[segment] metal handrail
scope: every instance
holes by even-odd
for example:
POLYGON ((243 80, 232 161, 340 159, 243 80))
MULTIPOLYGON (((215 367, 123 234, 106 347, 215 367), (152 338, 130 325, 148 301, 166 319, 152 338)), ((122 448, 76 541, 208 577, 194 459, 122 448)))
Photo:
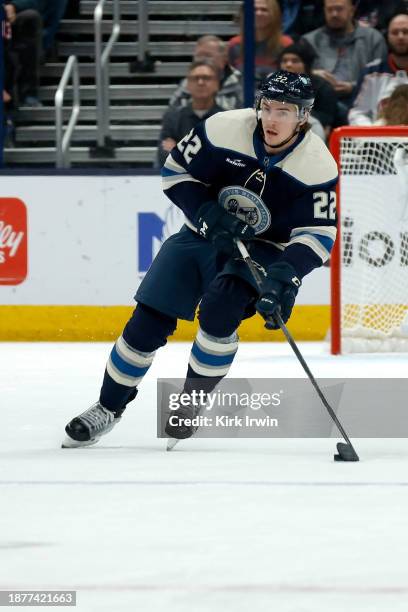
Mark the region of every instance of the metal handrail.
POLYGON ((148 51, 149 41, 149 4, 148 0, 138 0, 138 47, 137 58, 129 62, 129 72, 134 73, 140 72, 143 73, 152 73, 155 69, 155 63, 148 51))
POLYGON ((70 166, 69 153, 70 142, 80 113, 80 85, 78 61, 76 55, 71 55, 68 59, 62 76, 55 95, 56 138, 56 168, 65 168, 70 166), (72 78, 73 87, 73 103, 71 115, 66 129, 64 134, 63 109, 64 95, 69 79, 72 78))
POLYGON ((102 25, 103 11, 105 0, 99 0, 94 12, 95 48, 95 72, 97 116, 97 143, 99 147, 105 147, 109 138, 110 123, 109 118, 109 108, 110 104, 109 97, 109 59, 114 44, 119 36, 121 27, 120 22, 120 0, 113 0, 113 25, 111 34, 107 43, 103 50, 102 37, 102 25))
POLYGON ((149 36, 149 32, 148 25, 149 27, 148 10, 148 4, 147 0, 139 0, 138 5, 138 39, 139 43, 138 48, 138 56, 139 62, 144 62, 146 58, 149 36))

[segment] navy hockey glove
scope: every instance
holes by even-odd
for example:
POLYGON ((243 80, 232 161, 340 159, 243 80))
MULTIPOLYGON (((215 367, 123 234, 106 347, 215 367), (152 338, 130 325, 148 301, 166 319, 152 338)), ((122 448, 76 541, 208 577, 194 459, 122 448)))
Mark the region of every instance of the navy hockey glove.
POLYGON ((254 229, 233 215, 225 211, 220 204, 215 201, 210 201, 203 204, 198 211, 195 220, 199 235, 212 242, 217 249, 231 256, 236 248, 235 239, 245 240, 251 240, 255 235, 254 229))
POLYGON ((263 282, 262 289, 258 300, 255 305, 256 309, 264 319, 268 321, 268 328, 273 329, 279 329, 279 326, 274 319, 274 315, 279 311, 284 322, 286 323, 290 317, 301 282, 292 266, 285 262, 278 262, 270 266, 267 270, 267 275, 263 282))

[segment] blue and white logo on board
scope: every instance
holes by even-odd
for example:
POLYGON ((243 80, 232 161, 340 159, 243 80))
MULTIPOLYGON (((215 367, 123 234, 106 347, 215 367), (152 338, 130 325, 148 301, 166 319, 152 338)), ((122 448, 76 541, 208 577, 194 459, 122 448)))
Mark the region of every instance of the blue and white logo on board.
POLYGON ((218 195, 219 202, 227 212, 233 214, 253 228, 256 234, 260 234, 268 229, 271 223, 271 217, 270 212, 260 196, 250 190, 240 186, 229 186, 222 188, 218 195))
POLYGON ((141 212, 137 213, 137 244, 138 258, 137 267, 140 277, 143 277, 149 268, 165 240, 173 234, 179 231, 184 222, 184 213, 175 206, 172 205, 167 207, 163 216, 153 212, 141 212))

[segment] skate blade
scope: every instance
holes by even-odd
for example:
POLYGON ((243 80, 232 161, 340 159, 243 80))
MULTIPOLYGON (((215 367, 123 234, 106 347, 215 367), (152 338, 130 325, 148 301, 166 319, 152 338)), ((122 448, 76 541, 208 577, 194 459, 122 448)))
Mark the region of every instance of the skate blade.
POLYGON ((66 436, 61 445, 61 448, 67 449, 68 448, 76 448, 87 447, 95 444, 99 441, 99 437, 98 439, 93 439, 86 441, 78 441, 73 439, 68 436, 66 436))
POLYGON ((167 444, 166 450, 169 451, 170 451, 177 445, 180 440, 178 439, 173 438, 169 438, 167 444))

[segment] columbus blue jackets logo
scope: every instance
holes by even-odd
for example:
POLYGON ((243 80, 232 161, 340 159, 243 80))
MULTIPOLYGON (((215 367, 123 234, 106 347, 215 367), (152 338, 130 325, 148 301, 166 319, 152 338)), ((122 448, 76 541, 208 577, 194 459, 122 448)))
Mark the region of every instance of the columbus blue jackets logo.
POLYGON ((271 217, 268 209, 260 196, 248 189, 238 186, 229 186, 222 189, 219 193, 219 202, 226 211, 234 215, 252 227, 257 235, 268 229, 271 223, 271 217))

